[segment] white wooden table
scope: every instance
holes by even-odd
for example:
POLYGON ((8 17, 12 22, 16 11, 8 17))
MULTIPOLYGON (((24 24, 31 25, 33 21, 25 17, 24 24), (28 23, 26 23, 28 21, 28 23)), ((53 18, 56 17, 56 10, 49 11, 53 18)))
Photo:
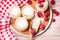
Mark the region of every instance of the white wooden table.
MULTIPOLYGON (((34 40, 60 40, 60 16, 54 16, 54 17, 56 20, 56 22, 52 23, 49 29, 43 34, 34 38, 34 40)), ((60 0, 55 0, 56 2, 56 3, 53 7, 58 11, 60 12, 60 0)), ((20 36, 18 36, 19 40, 27 40, 27 39, 20 36)))

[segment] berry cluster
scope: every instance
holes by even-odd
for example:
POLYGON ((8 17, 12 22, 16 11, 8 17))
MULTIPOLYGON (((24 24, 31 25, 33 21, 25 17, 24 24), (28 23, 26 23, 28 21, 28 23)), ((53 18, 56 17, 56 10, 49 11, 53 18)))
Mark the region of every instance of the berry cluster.
MULTIPOLYGON (((56 14, 54 15, 59 16, 59 12, 57 10, 53 9, 52 10, 53 14, 56 14)), ((50 2, 53 6, 55 4, 55 0, 51 0, 50 2)), ((52 18, 52 22, 55 22, 55 18, 52 18)))
POLYGON ((44 0, 38 0, 39 7, 44 7, 44 5, 42 3, 46 1, 44 0))

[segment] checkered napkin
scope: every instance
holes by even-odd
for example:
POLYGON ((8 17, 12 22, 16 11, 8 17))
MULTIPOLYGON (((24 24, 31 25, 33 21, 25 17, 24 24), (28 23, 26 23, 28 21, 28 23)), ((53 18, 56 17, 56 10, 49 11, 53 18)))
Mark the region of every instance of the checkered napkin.
POLYGON ((10 27, 10 23, 9 25, 10 21, 10 14, 8 12, 9 7, 15 4, 18 4, 16 5, 21 6, 26 3, 27 0, 0 0, 0 40, 18 40, 18 39, 10 27))

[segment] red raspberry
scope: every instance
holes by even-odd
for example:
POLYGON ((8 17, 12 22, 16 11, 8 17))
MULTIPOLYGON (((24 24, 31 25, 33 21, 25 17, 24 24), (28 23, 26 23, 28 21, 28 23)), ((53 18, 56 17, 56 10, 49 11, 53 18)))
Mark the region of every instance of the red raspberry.
POLYGON ((38 17, 44 16, 43 15, 40 11, 38 12, 37 13, 38 17))
POLYGON ((34 29, 31 29, 30 31, 33 36, 35 33, 36 33, 34 29))
POLYGON ((51 4, 54 5, 55 4, 55 0, 51 0, 51 4))
POLYGON ((55 16, 59 16, 59 12, 54 13, 57 15, 55 16))
POLYGON ((52 22, 55 22, 56 21, 53 17, 52 20, 52 22))
POLYGON ((44 16, 47 17, 49 16, 49 13, 48 12, 44 12, 44 16))
POLYGON ((44 20, 47 21, 50 19, 47 17, 45 17, 44 20))
POLYGON ((43 30, 45 29, 45 25, 43 24, 42 24, 38 27, 43 30))
POLYGON ((39 7, 43 7, 44 5, 40 3, 39 6, 39 7))
POLYGON ((38 0, 38 4, 39 3, 45 2, 45 0, 38 0))
POLYGON ((42 1, 38 0, 39 5, 41 2, 42 1))
POLYGON ((57 16, 59 16, 59 12, 54 9, 51 11, 57 16))
POLYGON ((45 2, 45 0, 41 0, 41 2, 45 2))
POLYGON ((57 11, 54 9, 52 9, 52 12, 55 13, 57 11))
POLYGON ((27 2, 30 6, 32 3, 32 1, 28 0, 27 2))

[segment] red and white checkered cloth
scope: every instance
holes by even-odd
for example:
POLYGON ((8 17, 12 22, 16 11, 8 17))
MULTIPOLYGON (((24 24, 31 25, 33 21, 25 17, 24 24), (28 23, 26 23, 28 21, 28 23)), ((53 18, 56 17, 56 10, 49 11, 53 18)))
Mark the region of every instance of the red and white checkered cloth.
POLYGON ((0 40, 18 40, 18 39, 14 33, 11 29, 9 23, 10 25, 10 14, 8 12, 9 7, 15 4, 18 4, 16 5, 21 6, 27 2, 27 0, 0 0, 0 40))

